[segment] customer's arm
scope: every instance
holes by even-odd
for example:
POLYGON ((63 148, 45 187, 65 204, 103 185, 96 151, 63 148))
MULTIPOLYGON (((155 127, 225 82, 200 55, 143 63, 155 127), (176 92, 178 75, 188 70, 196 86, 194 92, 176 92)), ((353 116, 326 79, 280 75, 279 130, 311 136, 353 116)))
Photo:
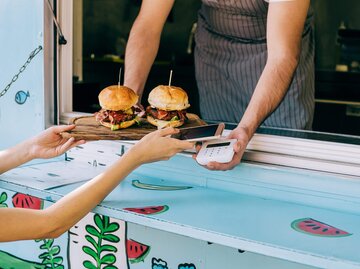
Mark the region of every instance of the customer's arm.
MULTIPOLYGON (((57 237, 69 229, 105 198, 129 173, 141 164, 161 160, 165 160, 177 153, 186 149, 190 149, 194 146, 190 142, 173 139, 168 136, 179 131, 172 128, 159 130, 146 136, 127 152, 116 162, 104 172, 67 195, 48 208, 43 210, 38 210, 11 208, 0 208, 0 241, 8 241, 57 237)), ((69 172, 69 177, 71 176, 71 172, 69 172)))
POLYGON ((140 96, 139 101, 140 102, 147 78, 154 61, 157 54, 160 42, 161 33, 166 20, 174 3, 174 0, 143 0, 140 11, 132 27, 126 48, 125 59, 125 68, 124 85, 129 87, 135 91, 140 96))
POLYGON ((0 151, 0 174, 1 174, 9 170, 29 161, 36 158, 43 158, 43 159, 55 157, 64 153, 71 148, 84 143, 85 141, 81 140, 76 142, 73 138, 67 139, 63 139, 60 133, 72 130, 75 126, 73 125, 63 125, 61 126, 54 126, 47 129, 38 135, 12 147, 6 150, 0 151))

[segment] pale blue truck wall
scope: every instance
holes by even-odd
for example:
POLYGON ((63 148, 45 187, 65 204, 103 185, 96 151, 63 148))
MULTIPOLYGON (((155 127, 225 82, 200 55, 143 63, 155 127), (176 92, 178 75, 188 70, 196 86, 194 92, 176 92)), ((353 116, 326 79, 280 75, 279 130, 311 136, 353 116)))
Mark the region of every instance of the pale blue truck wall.
MULTIPOLYGON (((44 11, 44 0, 0 0, 0 92, 2 92, 15 75, 27 60, 31 52, 39 46, 43 47, 44 11)), ((19 77, 4 96, 0 97, 0 149, 5 148, 39 132, 44 129, 44 66, 43 49, 31 62, 23 73, 19 77)))

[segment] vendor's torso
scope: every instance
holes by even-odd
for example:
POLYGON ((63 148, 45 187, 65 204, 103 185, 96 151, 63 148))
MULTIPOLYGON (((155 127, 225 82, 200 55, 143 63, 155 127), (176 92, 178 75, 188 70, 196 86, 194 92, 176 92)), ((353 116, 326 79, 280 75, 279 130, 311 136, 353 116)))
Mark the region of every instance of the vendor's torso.
MULTIPOLYGON (((239 122, 250 100, 267 61, 267 37, 266 32, 269 3, 263 0, 204 0, 198 16, 197 30, 195 36, 196 45, 195 52, 195 65, 196 77, 199 94, 201 115, 204 119, 216 121, 239 122)), ((282 102, 274 112, 264 121, 264 125, 286 128, 303 129, 311 128, 314 106, 314 46, 313 13, 310 8, 303 30, 299 63, 293 77, 292 82, 282 102)))
MULTIPOLYGON (((251 43, 266 42, 266 32, 267 16, 269 4, 268 1, 262 0, 202 0, 203 4, 199 14, 200 18, 203 18, 207 29, 213 33, 235 39, 239 39, 245 43, 249 42, 251 43), (249 29, 253 29, 250 32, 249 29)), ((310 9, 308 16, 304 31, 305 31, 311 20, 312 12, 310 9)))

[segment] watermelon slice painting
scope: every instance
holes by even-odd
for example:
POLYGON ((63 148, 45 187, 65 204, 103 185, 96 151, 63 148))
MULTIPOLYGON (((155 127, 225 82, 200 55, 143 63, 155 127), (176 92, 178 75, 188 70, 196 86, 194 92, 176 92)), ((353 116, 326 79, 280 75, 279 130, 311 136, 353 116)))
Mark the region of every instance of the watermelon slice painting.
POLYGON ((39 198, 25 194, 21 193, 16 193, 12 198, 12 202, 14 207, 19 208, 25 208, 34 209, 38 210, 43 209, 43 200, 39 198))
POLYGON ((128 239, 126 242, 126 248, 128 260, 129 260, 131 264, 135 263, 144 262, 144 260, 150 251, 150 246, 143 244, 131 239, 128 239))
POLYGON ((169 206, 165 205, 161 205, 163 206, 151 206, 147 207, 129 208, 124 208, 124 210, 125 210, 133 212, 140 214, 148 215, 152 215, 159 214, 165 212, 169 209, 169 206))
POLYGON ((304 218, 295 220, 291 223, 291 227, 295 230, 299 232, 305 233, 311 235, 325 237, 343 237, 352 235, 352 234, 337 228, 311 218, 304 218))

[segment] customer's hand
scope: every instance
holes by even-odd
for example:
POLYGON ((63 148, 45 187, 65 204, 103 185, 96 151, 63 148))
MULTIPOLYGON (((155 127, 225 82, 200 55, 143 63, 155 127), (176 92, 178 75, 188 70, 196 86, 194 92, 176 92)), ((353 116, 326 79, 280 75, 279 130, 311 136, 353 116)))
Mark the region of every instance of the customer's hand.
POLYGON ((24 144, 32 158, 43 158, 43 159, 55 157, 64 153, 68 150, 74 147, 85 143, 84 139, 76 141, 73 137, 68 139, 63 138, 60 133, 72 130, 76 125, 60 125, 58 126, 54 126, 47 129, 42 132, 36 136, 28 140, 24 144))
POLYGON ((137 143, 129 151, 137 156, 140 163, 146 163, 158 161, 163 160, 167 160, 175 154, 185 150, 195 147, 193 142, 184 141, 169 137, 173 134, 180 132, 178 129, 171 128, 167 128, 158 130, 146 135, 137 143))
MULTIPOLYGON (((237 129, 232 130, 228 137, 226 138, 231 139, 237 139, 237 142, 235 143, 233 148, 235 153, 232 160, 230 162, 226 163, 210 162, 206 165, 204 167, 210 170, 222 170, 220 171, 230 170, 240 163, 245 150, 248 143, 250 139, 248 134, 247 133, 243 128, 239 127, 235 128, 237 129)), ((197 153, 200 149, 202 145, 197 145, 196 148, 197 153)), ((192 156, 194 157, 192 158, 196 159, 197 154, 196 154, 192 156)))

